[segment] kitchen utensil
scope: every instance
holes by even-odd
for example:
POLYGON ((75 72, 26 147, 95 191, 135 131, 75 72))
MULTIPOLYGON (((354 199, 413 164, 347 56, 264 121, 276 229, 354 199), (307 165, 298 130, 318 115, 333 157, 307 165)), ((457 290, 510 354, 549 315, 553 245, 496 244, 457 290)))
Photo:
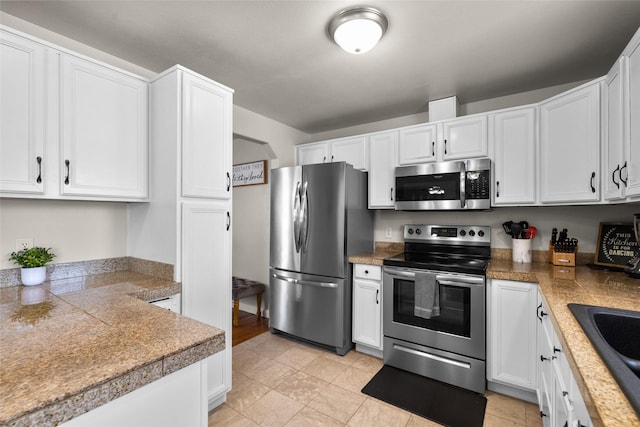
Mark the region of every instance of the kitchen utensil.
POLYGON ((521 234, 522 227, 521 227, 520 223, 512 223, 511 226, 511 234, 514 239, 519 239, 521 234))
POLYGON ((551 244, 555 244, 557 240, 557 236, 558 232, 557 228, 554 227, 552 230, 551 243, 551 244))
POLYGON ((534 239, 537 233, 537 228, 533 226, 529 226, 526 231, 525 236, 526 239, 534 239))
POLYGON ((502 224, 504 230, 506 234, 512 236, 511 226, 513 223, 513 221, 507 221, 502 224))

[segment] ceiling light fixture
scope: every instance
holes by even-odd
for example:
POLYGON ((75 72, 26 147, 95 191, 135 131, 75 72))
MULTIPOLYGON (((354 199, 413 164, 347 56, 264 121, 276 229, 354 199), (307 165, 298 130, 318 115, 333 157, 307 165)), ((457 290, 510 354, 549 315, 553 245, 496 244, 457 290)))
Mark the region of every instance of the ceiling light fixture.
POLYGON ((356 7, 358 8, 347 9, 339 12, 331 19, 328 25, 328 32, 330 37, 342 48, 349 53, 354 54, 362 54, 372 49, 378 42, 387 30, 388 25, 388 21, 386 17, 380 10, 370 7, 356 7))

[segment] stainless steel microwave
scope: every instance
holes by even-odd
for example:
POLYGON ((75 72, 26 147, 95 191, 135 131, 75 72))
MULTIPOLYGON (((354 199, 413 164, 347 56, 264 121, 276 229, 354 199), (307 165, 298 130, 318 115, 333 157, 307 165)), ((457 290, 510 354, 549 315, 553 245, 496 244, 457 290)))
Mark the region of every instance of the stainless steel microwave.
POLYGON ((395 210, 455 210, 490 209, 491 198, 490 194, 491 160, 486 158, 434 163, 395 167, 395 187, 396 191, 395 210))

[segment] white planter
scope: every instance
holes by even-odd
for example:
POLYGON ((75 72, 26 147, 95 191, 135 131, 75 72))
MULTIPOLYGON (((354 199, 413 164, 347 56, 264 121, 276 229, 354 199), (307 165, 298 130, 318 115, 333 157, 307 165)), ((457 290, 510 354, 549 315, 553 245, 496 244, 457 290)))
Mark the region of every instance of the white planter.
POLYGON ((21 268, 21 278, 22 284, 28 286, 39 285, 43 283, 46 279, 46 266, 41 267, 27 268, 21 268))

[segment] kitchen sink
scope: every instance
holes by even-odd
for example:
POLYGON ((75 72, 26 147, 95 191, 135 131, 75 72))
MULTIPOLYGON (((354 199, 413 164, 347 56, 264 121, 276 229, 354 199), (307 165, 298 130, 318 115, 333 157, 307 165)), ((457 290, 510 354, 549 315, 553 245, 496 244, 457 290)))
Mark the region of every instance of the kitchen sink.
POLYGON ((640 311, 625 310, 596 306, 577 304, 568 304, 569 308, 625 395, 636 412, 640 415, 640 311))

